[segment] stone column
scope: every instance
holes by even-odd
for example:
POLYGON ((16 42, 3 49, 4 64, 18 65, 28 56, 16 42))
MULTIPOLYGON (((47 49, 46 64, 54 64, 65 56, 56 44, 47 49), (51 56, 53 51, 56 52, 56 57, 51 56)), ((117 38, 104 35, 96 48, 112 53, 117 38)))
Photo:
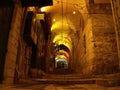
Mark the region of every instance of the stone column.
POLYGON ((119 60, 119 70, 120 68, 120 1, 118 0, 111 0, 111 4, 113 16, 115 25, 115 31, 117 43, 118 56, 119 60))
POLYGON ((17 49, 18 51, 18 43, 20 35, 21 21, 22 23, 23 8, 21 7, 22 6, 18 4, 21 4, 17 2, 16 4, 15 2, 15 6, 14 8, 12 20, 11 24, 11 28, 9 34, 8 44, 7 49, 5 62, 4 73, 4 78, 3 83, 6 84, 13 84, 14 82, 15 71, 16 65, 17 51, 18 53, 17 49))

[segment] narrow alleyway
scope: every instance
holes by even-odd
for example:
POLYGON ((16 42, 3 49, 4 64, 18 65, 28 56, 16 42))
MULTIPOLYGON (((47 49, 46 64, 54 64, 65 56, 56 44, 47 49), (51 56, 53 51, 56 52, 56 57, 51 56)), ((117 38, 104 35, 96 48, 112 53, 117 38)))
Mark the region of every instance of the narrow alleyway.
POLYGON ((120 0, 0 0, 0 90, 120 90, 120 28, 120 0))

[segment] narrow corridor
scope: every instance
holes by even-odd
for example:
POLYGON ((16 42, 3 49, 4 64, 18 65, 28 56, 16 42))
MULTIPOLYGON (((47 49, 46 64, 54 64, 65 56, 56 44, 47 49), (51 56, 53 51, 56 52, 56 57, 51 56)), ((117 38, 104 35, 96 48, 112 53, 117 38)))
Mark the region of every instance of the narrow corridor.
POLYGON ((0 90, 120 90, 120 33, 120 0, 0 0, 0 90))

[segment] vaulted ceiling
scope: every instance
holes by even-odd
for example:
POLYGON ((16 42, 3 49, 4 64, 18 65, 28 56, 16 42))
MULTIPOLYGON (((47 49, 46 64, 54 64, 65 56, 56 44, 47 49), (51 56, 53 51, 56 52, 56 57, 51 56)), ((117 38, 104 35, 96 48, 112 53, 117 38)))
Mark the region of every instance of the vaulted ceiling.
POLYGON ((50 13, 52 17, 52 25, 51 30, 53 38, 53 42, 59 45, 62 44, 63 44, 69 48, 71 51, 72 47, 72 46, 74 42, 73 40, 76 40, 73 38, 77 38, 79 36, 81 28, 82 30, 84 25, 84 24, 88 14, 87 6, 88 8, 89 3, 99 4, 100 3, 110 3, 110 0, 53 0, 53 5, 51 6, 47 6, 40 9, 45 10, 45 12, 50 13))
POLYGON ((64 45, 70 49, 71 50, 72 50, 72 46, 75 42, 75 38, 78 38, 80 34, 80 31, 85 28, 83 28, 84 26, 84 22, 85 24, 88 14, 88 12, 87 7, 88 7, 90 3, 96 4, 103 3, 110 3, 110 0, 52 0, 53 4, 49 6, 41 7, 40 10, 42 11, 50 14, 52 19, 52 24, 51 28, 53 43, 55 43, 57 45, 63 44, 64 45))
POLYGON ((46 12, 51 14, 52 18, 52 25, 51 30, 53 38, 53 42, 58 45, 63 44, 69 48, 70 49, 72 49, 72 45, 73 41, 72 42, 72 37, 75 37, 76 31, 77 33, 80 29, 81 28, 80 23, 84 21, 84 14, 86 14, 87 13, 86 2, 85 0, 53 0, 53 5, 51 6, 42 7, 41 9, 46 12))

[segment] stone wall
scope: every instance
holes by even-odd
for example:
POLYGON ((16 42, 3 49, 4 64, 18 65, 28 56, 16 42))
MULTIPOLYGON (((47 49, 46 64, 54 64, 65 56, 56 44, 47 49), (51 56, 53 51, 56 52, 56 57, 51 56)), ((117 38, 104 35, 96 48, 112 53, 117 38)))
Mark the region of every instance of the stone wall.
MULTIPOLYGON (((93 35, 92 26, 92 22, 91 18, 89 18, 85 29, 85 33, 83 37, 85 44, 84 42, 84 47, 86 51, 84 52, 86 57, 86 58, 85 62, 84 60, 81 61, 84 61, 86 66, 84 66, 83 70, 84 72, 82 73, 87 74, 91 74, 92 72, 93 65, 92 67, 93 63, 94 57, 94 46, 93 35)), ((81 64, 82 64, 82 63, 81 62, 81 64)))
POLYGON ((90 17, 87 21, 87 23, 86 23, 84 31, 83 32, 81 36, 80 34, 80 40, 78 46, 76 50, 78 50, 78 56, 79 56, 77 60, 77 65, 78 65, 76 69, 78 73, 83 74, 91 74, 93 65, 94 55, 94 43, 93 38, 92 25, 92 21, 90 17))
POLYGON ((95 57, 93 66, 94 72, 94 73, 99 74, 112 73, 117 71, 118 65, 118 60, 117 49, 116 38, 114 25, 112 15, 100 14, 94 14, 90 16, 92 17, 93 30, 94 42, 95 57))
POLYGON ((115 27, 112 14, 111 12, 111 8, 110 4, 93 4, 88 8, 89 14, 88 19, 86 22, 84 30, 80 35, 80 39, 78 45, 75 50, 76 55, 76 58, 73 58, 76 60, 75 64, 77 68, 75 68, 78 73, 90 75, 93 74, 104 74, 113 73, 118 71, 119 63, 117 49, 116 35, 115 31, 115 27))
POLYGON ((114 20, 115 26, 115 30, 117 41, 118 54, 119 62, 119 70, 120 68, 120 33, 119 35, 120 31, 120 1, 118 0, 111 0, 112 9, 114 20))
POLYGON ((11 27, 10 28, 11 24, 10 25, 11 21, 13 9, 13 6, 8 6, 10 7, 0 7, 0 83, 3 79, 4 67, 5 60, 5 56, 7 51, 7 46, 8 40, 9 30, 11 27))
POLYGON ((20 3, 15 3, 15 7, 14 8, 12 20, 11 27, 9 35, 8 43, 7 48, 6 58, 5 62, 4 75, 4 80, 3 82, 7 84, 12 83, 13 83, 14 79, 15 72, 16 66, 16 62, 18 50, 18 43, 20 36, 21 25, 22 21, 22 17, 24 9, 21 7, 22 6, 18 4, 20 3))

